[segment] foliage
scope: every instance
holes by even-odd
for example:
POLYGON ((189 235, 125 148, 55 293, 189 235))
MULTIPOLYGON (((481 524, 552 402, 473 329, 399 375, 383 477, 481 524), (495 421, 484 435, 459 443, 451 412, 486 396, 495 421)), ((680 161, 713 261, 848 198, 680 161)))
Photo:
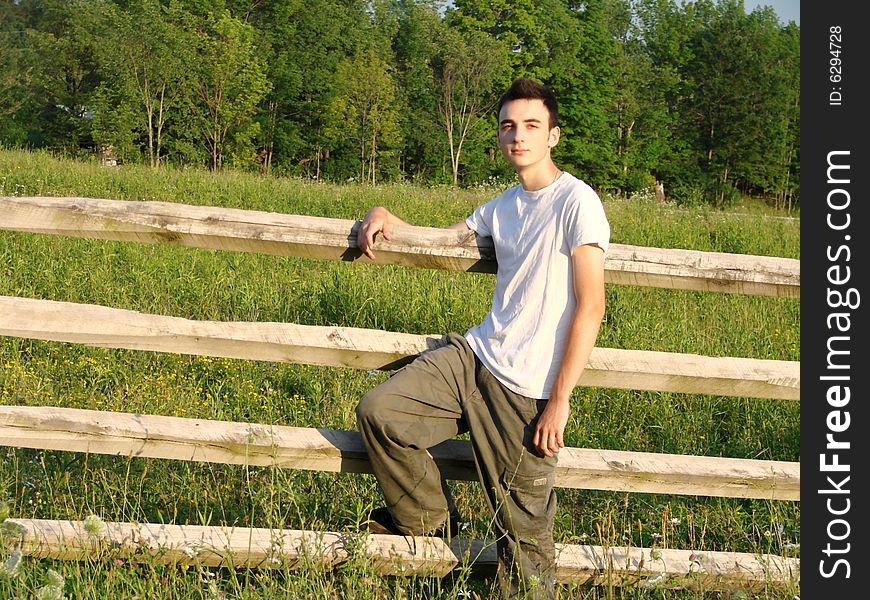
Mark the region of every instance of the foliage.
POLYGON ((335 147, 348 142, 358 149, 359 181, 375 184, 378 180, 377 174, 383 162, 397 156, 393 149, 400 145, 399 109, 396 104, 396 91, 389 65, 370 49, 359 52, 353 59, 346 59, 338 64, 336 93, 327 110, 327 125, 324 138, 335 147))
POLYGON ((673 201, 726 207, 743 195, 767 198, 772 204, 793 209, 799 204, 800 132, 800 29, 793 23, 783 26, 769 7, 746 12, 742 0, 541 0, 458 0, 448 4, 432 0, 24 0, 0 5, 0 143, 17 147, 50 148, 81 156, 100 153, 108 146, 125 161, 207 166, 215 171, 226 165, 340 181, 352 178, 372 182, 409 180, 471 186, 510 174, 496 152, 492 100, 517 76, 532 76, 551 86, 559 97, 563 137, 553 154, 558 163, 599 189, 631 196, 660 181, 673 201), (377 94, 380 109, 363 107, 377 94))
POLYGON ((253 162, 253 141, 259 130, 259 125, 253 118, 258 105, 271 88, 256 48, 254 28, 226 13, 207 18, 205 31, 201 33, 198 46, 200 75, 195 84, 195 91, 198 101, 192 111, 200 133, 210 155, 210 168, 215 171, 223 165, 227 156, 235 167, 253 162))
POLYGON ((477 31, 461 32, 449 29, 444 32, 444 43, 434 62, 437 113, 448 142, 453 187, 458 185, 463 148, 466 143, 475 141, 482 129, 491 133, 491 119, 486 118, 492 111, 497 99, 495 82, 503 78, 508 63, 502 46, 492 41, 490 37, 477 31))
POLYGON ((124 158, 136 160, 139 150, 139 139, 145 139, 145 155, 150 166, 159 166, 165 153, 164 140, 172 134, 166 130, 169 123, 180 125, 176 116, 190 100, 193 82, 185 59, 196 44, 193 22, 176 1, 166 8, 156 0, 132 0, 124 12, 107 0, 83 4, 77 15, 78 36, 92 43, 99 57, 103 78, 91 101, 94 111, 94 138, 102 147, 110 146, 124 158), (129 42, 136 38, 142 39, 137 45, 129 42))

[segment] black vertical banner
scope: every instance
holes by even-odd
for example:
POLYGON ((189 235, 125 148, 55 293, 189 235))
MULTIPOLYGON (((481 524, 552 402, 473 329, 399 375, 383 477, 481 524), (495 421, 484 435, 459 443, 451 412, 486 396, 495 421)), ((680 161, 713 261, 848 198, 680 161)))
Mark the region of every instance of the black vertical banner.
POLYGON ((868 498, 870 421, 867 414, 870 363, 866 314, 870 304, 867 280, 870 221, 867 216, 870 142, 867 125, 870 100, 867 90, 870 33, 861 14, 864 3, 830 0, 825 2, 805 1, 801 8, 801 217, 802 221, 801 246, 801 585, 803 598, 866 598, 868 560, 867 523, 868 498))

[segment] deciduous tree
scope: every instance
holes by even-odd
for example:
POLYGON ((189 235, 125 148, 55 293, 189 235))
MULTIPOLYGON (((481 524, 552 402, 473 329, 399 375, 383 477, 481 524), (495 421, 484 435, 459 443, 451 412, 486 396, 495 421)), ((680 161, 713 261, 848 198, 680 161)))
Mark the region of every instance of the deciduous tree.
POLYGON ((374 49, 361 50, 355 57, 340 62, 337 71, 337 92, 328 110, 329 120, 328 137, 335 145, 346 139, 356 144, 359 163, 359 181, 374 184, 378 181, 379 168, 383 159, 397 156, 400 143, 399 108, 396 104, 396 91, 390 65, 380 57, 374 49))
POLYGON ((464 32, 449 29, 445 34, 444 44, 436 62, 437 109, 447 138, 452 175, 452 183, 455 188, 458 184, 460 167, 464 145, 483 116, 492 110, 500 90, 496 83, 502 80, 509 64, 503 46, 484 33, 471 30, 464 32))
POLYGON ((195 114, 201 135, 210 156, 210 166, 214 171, 223 165, 228 149, 231 156, 244 162, 253 161, 254 154, 251 142, 260 126, 254 119, 258 105, 268 92, 270 88, 261 54, 256 47, 254 28, 225 12, 208 19, 199 41, 199 62, 201 69, 197 77, 195 114))

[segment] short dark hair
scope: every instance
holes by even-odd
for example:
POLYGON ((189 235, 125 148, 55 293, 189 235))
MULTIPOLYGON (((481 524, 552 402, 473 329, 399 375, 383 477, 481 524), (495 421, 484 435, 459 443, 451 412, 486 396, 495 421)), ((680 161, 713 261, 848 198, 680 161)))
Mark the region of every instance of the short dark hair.
POLYGON ((551 89, 536 81, 529 78, 522 77, 515 80, 508 89, 501 97, 497 106, 496 115, 500 114, 501 109, 505 103, 515 100, 524 99, 532 100, 537 99, 542 100, 549 113, 549 128, 551 129, 558 125, 558 109, 556 96, 551 89))

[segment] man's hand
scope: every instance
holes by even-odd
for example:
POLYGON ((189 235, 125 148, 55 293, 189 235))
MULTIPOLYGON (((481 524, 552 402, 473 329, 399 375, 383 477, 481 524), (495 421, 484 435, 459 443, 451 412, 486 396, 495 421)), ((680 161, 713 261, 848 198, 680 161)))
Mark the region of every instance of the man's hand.
POLYGON ((570 412, 569 398, 560 399, 552 396, 548 401, 538 420, 532 442, 534 446, 539 452, 548 457, 552 456, 564 447, 563 436, 570 412))
POLYGON ((376 235, 379 233, 383 236, 385 240, 390 240, 392 224, 401 221, 393 215, 385 207, 374 207, 368 211, 364 219, 357 232, 357 244, 360 250, 371 260, 375 260, 375 256, 372 249, 376 235))

